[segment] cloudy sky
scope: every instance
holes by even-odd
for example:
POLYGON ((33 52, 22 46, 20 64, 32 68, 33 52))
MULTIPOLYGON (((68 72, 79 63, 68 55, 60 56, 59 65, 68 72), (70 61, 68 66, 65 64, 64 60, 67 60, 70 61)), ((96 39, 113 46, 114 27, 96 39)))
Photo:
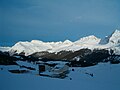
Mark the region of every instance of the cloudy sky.
POLYGON ((120 29, 120 0, 0 0, 0 45, 10 45, 14 44, 19 41, 29 41, 35 39, 46 41, 63 41, 67 39, 74 41, 84 36, 91 35, 93 34, 98 37, 102 38, 107 35, 111 34, 115 29, 120 29))

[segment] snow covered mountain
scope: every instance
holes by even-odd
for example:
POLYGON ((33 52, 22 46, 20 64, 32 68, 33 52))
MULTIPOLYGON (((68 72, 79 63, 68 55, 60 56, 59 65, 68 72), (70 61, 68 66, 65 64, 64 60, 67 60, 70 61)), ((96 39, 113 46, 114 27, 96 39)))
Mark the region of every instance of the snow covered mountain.
POLYGON ((63 41, 65 42, 58 41, 60 42, 44 42, 37 40, 33 40, 30 42, 25 41, 27 42, 20 42, 16 43, 13 47, 12 46, 10 52, 14 52, 13 51, 19 54, 19 53, 24 52, 26 56, 30 55, 36 52, 48 51, 49 52, 54 52, 60 49, 61 48, 69 46, 73 44, 74 43, 68 40, 63 41))
POLYGON ((80 44, 85 45, 83 44, 87 44, 91 45, 89 44, 94 45, 99 43, 101 39, 98 38, 93 35, 89 35, 91 36, 84 37, 79 40, 78 40, 73 43, 80 45, 80 44))
MULTIPOLYGON (((70 41, 71 40, 66 40, 62 42, 63 41, 55 42, 45 42, 37 40, 32 40, 31 42, 25 41, 27 42, 21 42, 21 41, 17 43, 13 46, 11 48, 7 48, 3 47, 0 48, 2 52, 1 53, 1 57, 3 60, 6 56, 11 57, 16 59, 14 60, 24 60, 33 61, 37 60, 46 61, 56 61, 60 60, 65 61, 70 61, 72 66, 77 66, 79 65, 84 67, 86 66, 90 66, 98 64, 100 62, 104 62, 109 61, 112 63, 119 63, 120 61, 120 32, 119 30, 115 30, 111 35, 104 39, 100 39, 92 35, 90 36, 84 37, 74 42, 70 41), (7 51, 9 52, 6 52, 7 51), (4 53, 5 52, 7 53, 4 53)), ((2 64, 4 61, 4 64, 8 63, 9 65, 8 59, 6 59, 2 61, 2 64), (5 61, 6 60, 6 63, 5 61)))
POLYGON ((111 35, 105 37, 105 38, 100 41, 100 44, 109 44, 107 43, 111 44, 115 44, 113 45, 120 44, 120 31, 119 30, 115 30, 111 35))
POLYGON ((100 39, 92 35, 90 36, 81 38, 81 39, 74 42, 73 42, 69 40, 65 40, 64 42, 58 41, 60 42, 44 42, 37 40, 33 40, 30 42, 25 41, 27 42, 20 42, 16 43, 13 47, 12 46, 10 52, 14 52, 20 54, 18 53, 24 52, 26 56, 30 55, 36 52, 38 52, 47 51, 51 53, 53 52, 68 51, 76 51, 84 48, 88 48, 93 49, 93 46, 97 45, 99 43, 100 39))
POLYGON ((74 42, 70 41, 71 40, 66 40, 62 42, 63 41, 55 42, 45 42, 37 40, 32 40, 31 42, 25 41, 27 42, 21 42, 21 41, 17 43, 13 46, 12 46, 10 50, 9 49, 10 54, 18 53, 19 54, 24 52, 25 54, 25 56, 27 56, 37 52, 43 52, 43 51, 51 53, 57 53, 61 51, 77 51, 81 49, 85 49, 87 48, 92 50, 97 49, 110 49, 115 50, 115 53, 120 54, 120 31, 118 30, 114 31, 110 36, 104 38, 106 39, 101 39, 96 37, 93 35, 85 37, 82 38, 74 42))
POLYGON ((107 36, 103 39, 102 38, 99 44, 100 44, 100 45, 108 48, 114 50, 114 52, 116 55, 120 55, 120 31, 119 30, 115 30, 111 35, 107 36))

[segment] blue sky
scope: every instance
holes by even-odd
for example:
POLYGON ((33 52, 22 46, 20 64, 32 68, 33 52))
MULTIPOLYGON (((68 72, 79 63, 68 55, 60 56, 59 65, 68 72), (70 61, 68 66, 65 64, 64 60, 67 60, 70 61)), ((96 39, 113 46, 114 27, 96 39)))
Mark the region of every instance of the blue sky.
POLYGON ((120 0, 0 0, 0 45, 12 45, 19 41, 29 41, 35 39, 36 39, 44 41, 63 41, 66 39, 72 40, 73 41, 77 40, 82 37, 85 36, 94 34, 96 36, 102 38, 107 35, 111 34, 115 29, 120 29, 120 0))

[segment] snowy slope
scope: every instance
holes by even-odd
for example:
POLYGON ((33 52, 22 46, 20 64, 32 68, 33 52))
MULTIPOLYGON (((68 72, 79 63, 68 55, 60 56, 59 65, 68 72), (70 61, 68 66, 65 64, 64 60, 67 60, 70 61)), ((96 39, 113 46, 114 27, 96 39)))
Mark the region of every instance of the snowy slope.
POLYGON ((114 50, 116 54, 120 54, 120 31, 118 30, 115 31, 109 36, 104 39, 100 39, 98 38, 93 35, 85 37, 82 38, 74 42, 70 41, 71 40, 66 40, 62 42, 63 41, 55 42, 45 42, 37 40, 33 40, 30 42, 19 42, 14 45, 10 50, 10 52, 12 52, 16 51, 17 54, 18 52, 18 54, 22 52, 24 52, 26 56, 30 55, 36 52, 38 52, 47 51, 51 53, 52 52, 67 51, 76 51, 84 48, 88 48, 92 50, 97 48, 100 49, 112 49, 114 50))
POLYGON ((71 50, 74 51, 84 48, 93 48, 93 46, 99 43, 100 39, 96 38, 98 37, 93 36, 90 36, 82 38, 80 40, 73 42, 69 40, 65 40, 64 42, 58 41, 60 42, 44 42, 37 40, 33 40, 30 42, 25 41, 27 42, 19 42, 14 45, 11 49, 11 51, 16 51, 18 53, 25 52, 25 54, 26 56, 36 52, 46 51, 51 52, 58 52, 63 50, 67 51, 71 50))
MULTIPOLYGON (((71 71, 67 78, 63 79, 64 80, 58 79, 45 77, 41 77, 36 74, 37 73, 23 74, 13 74, 7 71, 13 68, 6 66, 1 66, 0 68, 3 68, 3 70, 0 70, 0 79, 2 83, 1 84, 1 90, 34 90, 34 89, 37 90, 120 90, 120 77, 119 79, 120 73, 120 64, 114 65, 107 63, 102 63, 95 66, 82 68, 78 67, 79 68, 74 68, 74 71, 71 71), (89 73, 93 73, 93 77, 87 74, 85 74, 86 72, 89 73), (72 80, 69 79, 71 78, 72 80)), ((14 68, 13 69, 16 68, 18 68, 14 66, 14 68)))
POLYGON ((19 42, 14 45, 11 49, 11 51, 16 51, 18 53, 25 52, 25 54, 26 56, 36 52, 46 51, 53 52, 57 51, 57 49, 58 49, 69 46, 73 44, 74 43, 68 40, 63 41, 65 42, 58 41, 60 42, 44 42, 37 40, 33 40, 30 42, 19 42))
POLYGON ((0 47, 0 51, 5 52, 9 51, 10 49, 10 47, 0 47))
POLYGON ((90 44, 94 45, 99 43, 100 41, 101 40, 93 35, 89 35, 91 36, 81 38, 81 39, 74 42, 74 44, 82 45, 81 44, 83 45, 86 44, 90 44))
POLYGON ((40 41, 34 40, 33 42, 33 40, 30 42, 25 41, 27 42, 19 42, 14 45, 11 49, 12 51, 16 51, 18 53, 25 52, 25 54, 26 56, 31 54, 35 52, 47 51, 45 50, 53 48, 51 46, 51 45, 48 44, 40 41))

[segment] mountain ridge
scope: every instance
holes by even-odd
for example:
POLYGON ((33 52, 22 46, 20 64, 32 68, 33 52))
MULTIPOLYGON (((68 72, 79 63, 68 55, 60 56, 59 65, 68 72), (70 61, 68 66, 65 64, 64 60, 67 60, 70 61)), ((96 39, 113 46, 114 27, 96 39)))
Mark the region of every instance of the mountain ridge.
POLYGON ((28 41, 24 42, 21 42, 21 41, 17 43, 13 46, 10 48, 0 48, 1 49, 0 51, 3 50, 1 53, 1 57, 0 58, 2 59, 1 63, 4 64, 2 63, 7 64, 5 63, 11 64, 11 62, 9 62, 9 57, 12 58, 14 58, 16 60, 31 61, 35 62, 36 61, 45 61, 43 62, 52 61, 67 61, 72 66, 82 66, 80 67, 92 66, 97 64, 100 62, 107 62, 109 61, 111 63, 120 63, 120 42, 119 44, 120 36, 120 31, 116 30, 117 31, 113 31, 115 32, 111 34, 107 40, 108 41, 107 43, 103 43, 101 44, 102 39, 98 38, 93 35, 92 35, 85 37, 82 38, 78 40, 73 42, 69 40, 62 41, 56 42, 45 42, 37 40, 33 40, 29 42, 28 41), (8 60, 5 59, 5 57, 8 57, 8 60), (3 52, 5 52, 6 50, 6 53, 3 52))
POLYGON ((69 40, 55 42, 45 42, 38 40, 33 40, 29 42, 27 41, 24 42, 20 41, 18 42, 8 50, 5 51, 9 51, 10 54, 13 55, 16 53, 19 54, 23 52, 25 53, 25 56, 28 56, 32 54, 37 52, 41 52, 45 51, 51 53, 57 53, 61 51, 77 51, 81 49, 85 49, 87 48, 92 50, 97 49, 109 49, 107 50, 111 49, 114 50, 114 53, 119 54, 120 54, 120 44, 119 46, 120 40, 120 32, 119 30, 115 30, 112 34, 107 37, 104 38, 106 39, 102 39, 95 37, 97 36, 92 35, 81 38, 78 40, 73 42, 69 40))

